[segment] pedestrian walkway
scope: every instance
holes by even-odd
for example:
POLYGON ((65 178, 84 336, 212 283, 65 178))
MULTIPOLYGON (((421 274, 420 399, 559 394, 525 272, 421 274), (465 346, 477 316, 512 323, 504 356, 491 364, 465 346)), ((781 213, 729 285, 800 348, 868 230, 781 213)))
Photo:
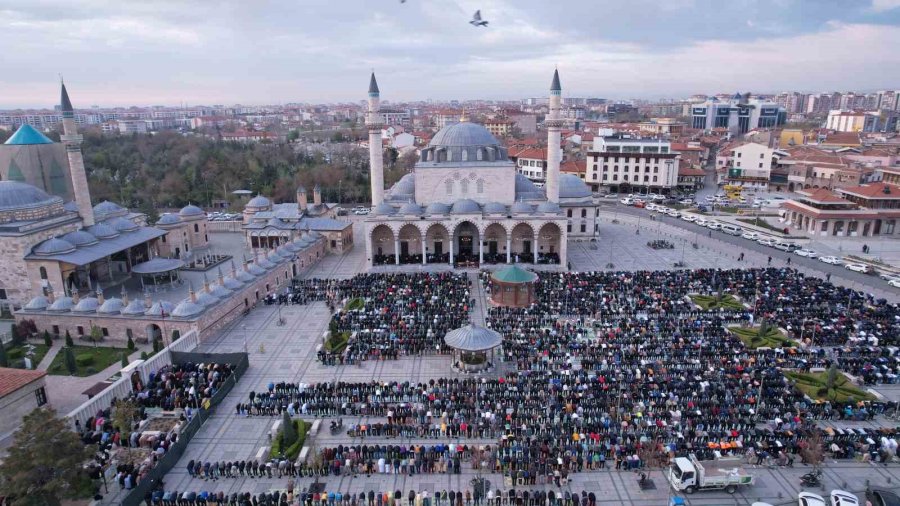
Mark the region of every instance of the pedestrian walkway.
POLYGON ((58 346, 53 346, 49 349, 47 353, 43 358, 40 363, 35 366, 35 369, 40 370, 48 370, 53 361, 56 356, 62 348, 62 344, 58 346))
POLYGON ((486 317, 487 305, 486 294, 477 272, 469 272, 467 275, 471 283, 471 293, 474 303, 472 310, 470 313, 470 319, 473 324, 480 326, 486 326, 486 317))

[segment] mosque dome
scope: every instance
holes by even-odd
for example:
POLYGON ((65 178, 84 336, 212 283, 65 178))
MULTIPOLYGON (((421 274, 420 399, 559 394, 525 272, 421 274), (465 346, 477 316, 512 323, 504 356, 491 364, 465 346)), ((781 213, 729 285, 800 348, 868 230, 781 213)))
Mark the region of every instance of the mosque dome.
POLYGON ((46 192, 34 186, 18 181, 0 181, 0 211, 40 207, 47 206, 59 202, 63 202, 61 198, 47 194, 46 192))
POLYGON ((98 299, 94 297, 86 297, 81 299, 72 309, 72 312, 84 313, 93 312, 97 311, 100 305, 98 299))
MULTIPOLYGON (((245 270, 238 270, 236 273, 236 278, 239 282, 246 283, 251 282, 255 279, 255 275, 245 270)), ((248 268, 249 271, 253 271, 254 264, 249 264, 248 268)), ((257 269, 261 270, 258 266, 257 269)))
POLYGON ((174 213, 165 213, 160 215, 159 219, 156 223, 156 225, 163 225, 163 226, 180 224, 181 220, 180 217, 174 213))
POLYGON ((70 232, 62 236, 61 238, 79 248, 85 246, 93 245, 98 243, 97 238, 85 230, 79 230, 70 232))
POLYGON ((97 310, 98 313, 105 314, 116 314, 121 312, 124 308, 124 304, 122 300, 118 298, 111 298, 106 300, 100 306, 97 310))
POLYGON ((143 313, 148 316, 162 317, 164 312, 166 316, 171 316, 175 308, 174 304, 168 301, 158 301, 153 303, 150 308, 143 313))
POLYGON ((27 145, 50 144, 54 142, 29 124, 22 124, 8 140, 3 144, 8 145, 27 145))
POLYGON ((529 199, 538 198, 544 198, 544 192, 533 184, 534 183, 522 174, 516 173, 515 178, 515 190, 516 198, 525 198, 529 199))
POLYGON ((591 197, 592 193, 590 189, 580 177, 570 174, 561 174, 559 180, 560 189, 559 190, 559 198, 578 198, 591 197))
POLYGON ((132 221, 122 217, 116 217, 106 221, 105 223, 111 226, 116 230, 122 232, 130 232, 138 229, 138 225, 133 222, 132 221))
POLYGON ((144 315, 146 308, 142 300, 137 299, 130 302, 126 307, 121 310, 121 313, 127 315, 144 315))
POLYGON ((202 290, 195 294, 196 299, 196 303, 202 306, 207 307, 216 304, 218 301, 218 299, 210 293, 202 290))
POLYGON ((311 243, 322 236, 323 235, 319 232, 314 230, 310 230, 307 235, 310 239, 311 243))
POLYGON ((254 262, 248 265, 248 272, 254 276, 260 276, 265 274, 266 269, 261 266, 258 263, 254 262))
POLYGON ((245 207, 262 208, 266 208, 271 205, 271 201, 267 198, 261 195, 257 195, 257 196, 253 198, 247 203, 245 207))
POLYGON ((47 256, 63 254, 73 252, 76 248, 72 243, 60 238, 52 238, 44 241, 33 248, 33 253, 40 256, 47 256))
POLYGON ((275 267, 275 264, 265 256, 262 256, 256 260, 255 264, 264 269, 269 270, 275 267))
POLYGON ((92 207, 95 215, 96 216, 105 216, 113 214, 127 211, 124 207, 120 206, 120 205, 110 201, 103 201, 92 207))
POLYGON ((194 217, 198 216, 205 215, 205 212, 200 208, 194 205, 190 204, 181 209, 178 214, 182 217, 194 217))
POLYGON ((229 276, 223 278, 224 288, 231 290, 237 290, 243 287, 243 283, 233 277, 229 276))
POLYGON ((198 315, 204 311, 204 306, 189 300, 185 300, 180 303, 172 310, 171 315, 172 317, 187 318, 198 315))
POLYGON ((496 138, 483 125, 467 122, 461 122, 446 126, 434 136, 427 147, 422 150, 420 162, 460 164, 469 163, 481 164, 508 160, 506 148, 502 147, 496 138))
POLYGON ((406 215, 418 215, 422 213, 422 207, 414 202, 408 202, 401 207, 399 213, 406 215))
POLYGON ((386 202, 382 202, 382 203, 376 206, 373 214, 381 216, 385 216, 392 215, 396 213, 396 209, 392 206, 386 202))
POLYGON ((415 193, 415 179, 413 174, 405 174, 390 190, 391 197, 398 197, 407 198, 413 196, 415 193))
POLYGON ((116 237, 120 235, 119 232, 110 226, 104 223, 97 223, 87 228, 87 231, 99 239, 108 239, 116 237))
POLYGON ((506 205, 496 202, 490 202, 484 205, 484 212, 490 214, 502 214, 506 213, 507 209, 506 205))
POLYGON ((73 300, 71 297, 65 296, 56 299, 47 309, 49 311, 55 311, 59 312, 70 311, 75 305, 73 300))
POLYGON ((537 207, 537 211, 543 213, 558 213, 560 210, 560 206, 556 203, 547 201, 540 203, 537 207))
POLYGON ((511 212, 517 214, 523 214, 521 213, 529 214, 534 212, 534 206, 523 201, 518 201, 511 206, 511 212))
POLYGON ((45 296, 41 295, 33 298, 25 305, 23 309, 29 311, 39 311, 44 310, 48 308, 50 304, 49 299, 45 296))
POLYGON ((499 145, 498 140, 483 126, 477 123, 465 122, 460 122, 446 126, 436 133, 429 143, 429 147, 466 147, 489 146, 495 146, 499 145))
POLYGON ((216 283, 210 285, 210 292, 212 296, 221 299, 225 298, 229 296, 232 291, 225 286, 216 283))
POLYGON ((453 214, 461 214, 480 213, 481 209, 478 203, 470 199, 462 199, 455 202, 452 207, 451 212, 453 214))
POLYGON ((434 202, 429 204, 426 209, 426 213, 431 214, 449 214, 451 207, 446 204, 438 202, 434 202))

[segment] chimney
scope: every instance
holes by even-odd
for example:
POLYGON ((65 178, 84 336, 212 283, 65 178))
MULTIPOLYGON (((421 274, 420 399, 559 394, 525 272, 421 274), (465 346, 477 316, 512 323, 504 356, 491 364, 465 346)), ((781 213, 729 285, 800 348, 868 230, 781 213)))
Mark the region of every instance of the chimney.
POLYGON ((144 297, 144 306, 147 310, 148 309, 152 306, 152 301, 149 292, 145 292, 144 297))
POLYGON ((319 185, 320 184, 316 184, 313 191, 313 195, 314 205, 318 206, 322 204, 321 195, 321 189, 319 185))
POLYGON ((196 303, 197 299, 195 291, 194 291, 192 282, 190 283, 189 284, 189 298, 192 303, 196 303))
POLYGON ((220 265, 218 268, 218 281, 219 285, 224 287, 224 276, 220 265))
POLYGON ((231 260, 231 277, 235 279, 236 279, 237 273, 236 265, 233 258, 231 260))
POLYGON ((53 289, 52 284, 48 283, 46 289, 46 295, 48 299, 48 300, 51 304, 56 301, 55 300, 55 294, 53 289))
POLYGON ((204 271, 203 276, 203 288, 206 293, 210 293, 210 287, 206 273, 204 271))
POLYGON ((125 289, 124 285, 122 285, 120 297, 123 303, 126 307, 129 303, 129 299, 127 291, 125 289))
POLYGON ((105 298, 101 287, 99 282, 98 280, 97 286, 96 297, 98 301, 98 304, 102 305, 105 301, 105 298))
POLYGON ((306 211, 308 204, 307 191, 305 187, 301 185, 298 188, 296 194, 298 206, 298 210, 301 214, 306 211))

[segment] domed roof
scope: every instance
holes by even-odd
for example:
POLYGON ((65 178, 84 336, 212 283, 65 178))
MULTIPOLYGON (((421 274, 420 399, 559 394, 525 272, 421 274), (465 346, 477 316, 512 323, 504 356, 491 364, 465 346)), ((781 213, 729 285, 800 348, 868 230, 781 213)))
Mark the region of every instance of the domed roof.
POLYGON ((256 260, 255 264, 264 269, 269 270, 275 267, 275 264, 265 256, 262 256, 256 260))
POLYGON ((142 300, 136 299, 130 302, 125 308, 121 309, 120 313, 127 315, 143 315, 146 309, 142 300))
MULTIPOLYGON (((236 273, 236 279, 244 283, 252 282, 255 278, 255 276, 249 272, 244 270, 238 270, 236 273)), ((252 266, 247 268, 252 270, 252 266)))
POLYGON ((196 293, 196 303, 200 305, 205 307, 213 305, 218 302, 218 298, 211 294, 203 290, 196 293))
POLYGON ((529 179, 520 173, 516 173, 515 178, 515 190, 516 198, 544 198, 544 192, 533 184, 529 179))
POLYGON ((309 238, 311 243, 315 241, 314 240, 319 238, 323 235, 319 232, 314 230, 310 230, 307 235, 309 238))
POLYGON ((506 213, 507 209, 506 205, 496 202, 490 202, 484 205, 484 212, 491 214, 499 214, 506 213))
POLYGON ((180 223, 181 221, 180 217, 174 213, 165 213, 160 215, 159 219, 155 225, 174 225, 180 223))
POLYGON ((133 231, 138 229, 138 225, 133 222, 132 221, 122 217, 116 217, 108 220, 104 222, 120 232, 128 232, 133 231))
POLYGON ((59 202, 62 203, 62 199, 58 197, 49 195, 43 190, 31 185, 17 181, 0 181, 0 210, 9 210, 31 208, 45 206, 59 202))
POLYGON ((548 201, 540 203, 537 207, 537 212, 548 213, 556 213, 560 211, 560 206, 556 203, 550 202, 548 201))
POLYGON ((166 316, 171 316, 173 313, 175 308, 174 304, 168 301, 157 301, 152 304, 151 307, 143 313, 147 316, 151 316, 162 317, 164 312, 166 316))
POLYGON ((180 303, 172 310, 171 315, 172 317, 186 318, 198 315, 204 311, 204 306, 189 300, 185 300, 180 303))
POLYGON ((413 174, 405 174, 390 190, 391 196, 407 196, 414 195, 415 191, 415 179, 413 174))
POLYGON ((224 287, 230 290, 237 290, 244 286, 242 282, 230 276, 224 277, 223 281, 224 283, 224 287))
POLYGON ((52 238, 44 241, 34 247, 33 252, 35 255, 46 256, 62 254, 73 252, 76 248, 72 243, 60 238, 52 238))
POLYGON ((532 213, 534 210, 534 206, 523 201, 518 201, 511 206, 511 213, 532 213))
POLYGON ((104 215, 113 214, 119 212, 125 211, 127 210, 120 205, 110 201, 103 201, 92 207, 95 215, 104 215))
POLYGON ((478 203, 470 199, 461 199, 455 202, 454 202, 450 213, 457 214, 480 213, 481 209, 478 203))
POLYGON ((33 311, 38 311, 47 309, 50 304, 49 299, 42 295, 33 298, 25 305, 23 309, 33 311))
POLYGON ((98 242, 97 238, 85 230, 79 230, 70 232, 62 236, 63 239, 77 247, 81 247, 99 243, 98 242))
POLYGON ((257 196, 253 198, 247 203, 245 207, 264 208, 268 207, 272 204, 269 199, 261 195, 257 195, 257 196))
POLYGON ((66 311, 70 311, 74 307, 74 303, 72 297, 64 296, 56 299, 47 309, 49 311, 57 311, 61 312, 66 311))
POLYGON ((248 272, 255 276, 260 276, 265 274, 266 269, 261 266, 255 262, 248 264, 248 272))
POLYGON ((220 299, 228 297, 232 291, 230 289, 217 283, 210 285, 210 291, 211 295, 215 297, 220 299))
POLYGON ((560 188, 559 193, 560 198, 576 198, 591 197, 592 193, 590 189, 580 177, 572 174, 561 174, 559 181, 560 188))
POLYGON ((486 351, 497 347, 502 344, 502 336, 496 331, 483 327, 470 324, 465 326, 451 331, 446 334, 443 341, 452 348, 464 351, 486 351))
POLYGON ((395 214, 396 212, 395 208, 386 202, 382 202, 382 203, 375 207, 374 212, 375 215, 386 216, 395 214))
POLYGON ((85 313, 90 312, 96 312, 100 305, 98 299, 94 297, 86 297, 81 299, 72 309, 73 312, 85 313))
POLYGON ((401 206, 399 213, 407 215, 418 215, 422 213, 422 207, 414 202, 409 202, 401 206))
POLYGON ((121 312, 125 305, 121 299, 117 298, 111 298, 104 301, 104 302, 97 310, 98 313, 107 314, 116 314, 121 312))
POLYGON ((496 271, 491 275, 492 279, 503 282, 510 283, 528 283, 536 281, 538 277, 536 273, 524 269, 514 264, 496 271))
POLYGON ((429 204, 426 209, 426 213, 431 214, 448 214, 451 208, 449 205, 442 203, 438 202, 434 202, 429 204))
POLYGON ((496 138, 483 126, 479 124, 467 122, 459 122, 445 127, 435 134, 429 143, 429 147, 463 147, 486 146, 494 146, 499 144, 496 138))
POLYGON ((101 222, 102 223, 97 223, 87 228, 87 231, 99 239, 107 239, 116 237, 120 235, 118 231, 106 224, 101 222))
POLYGON ((188 204, 188 205, 184 207, 179 211, 179 215, 183 217, 192 217, 194 216, 205 215, 205 212, 200 208, 192 204, 188 204))
POLYGON ((28 145, 51 144, 54 142, 37 130, 28 124, 22 124, 16 131, 4 144, 7 145, 28 145))

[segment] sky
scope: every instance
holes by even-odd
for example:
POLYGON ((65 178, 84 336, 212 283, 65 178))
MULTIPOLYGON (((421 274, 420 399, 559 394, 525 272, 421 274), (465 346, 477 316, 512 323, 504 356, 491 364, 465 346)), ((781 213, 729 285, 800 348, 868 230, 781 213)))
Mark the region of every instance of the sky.
POLYGON ((697 93, 861 90, 900 89, 900 0, 405 0, 148 0, 0 0, 0 108, 50 107, 58 101, 59 75, 63 75, 75 107, 132 105, 329 103, 365 100, 370 70, 376 71, 383 100, 510 99, 547 95, 554 67, 559 67, 564 96, 615 98, 681 98, 697 93), (489 25, 480 29, 468 23, 477 8, 489 25))

